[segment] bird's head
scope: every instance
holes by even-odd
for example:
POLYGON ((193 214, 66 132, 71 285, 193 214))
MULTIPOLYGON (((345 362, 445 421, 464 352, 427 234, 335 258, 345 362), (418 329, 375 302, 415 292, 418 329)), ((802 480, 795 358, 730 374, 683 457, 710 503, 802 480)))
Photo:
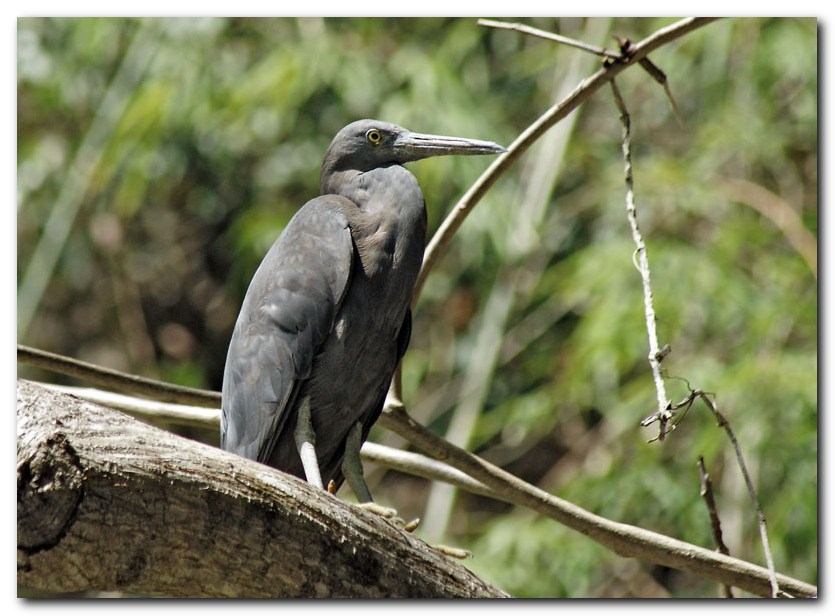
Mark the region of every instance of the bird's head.
POLYGON ((329 173, 351 170, 363 172, 379 167, 419 160, 428 157, 444 155, 468 155, 497 154, 507 151, 504 147, 492 142, 464 138, 414 133, 394 124, 376 120, 365 119, 351 123, 339 131, 332 141, 326 153, 322 169, 323 178, 329 173))

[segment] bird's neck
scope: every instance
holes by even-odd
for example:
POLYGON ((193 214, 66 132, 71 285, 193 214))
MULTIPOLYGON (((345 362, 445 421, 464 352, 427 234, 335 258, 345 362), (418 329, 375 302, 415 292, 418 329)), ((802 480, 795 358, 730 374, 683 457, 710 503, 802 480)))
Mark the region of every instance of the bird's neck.
POLYGON ((320 181, 321 194, 325 195, 330 194, 342 195, 351 199, 350 192, 356 184, 358 177, 363 173, 354 169, 335 170, 329 166, 325 166, 322 170, 320 181))
POLYGON ((388 166, 375 168, 368 171, 348 170, 336 171, 322 175, 321 184, 322 193, 339 195, 347 198, 357 205, 365 217, 379 221, 405 219, 406 224, 410 224, 410 220, 424 216, 424 199, 416 178, 401 165, 393 164, 388 166))
POLYGON ((409 270, 420 267, 425 240, 426 214, 423 195, 415 177, 402 166, 393 165, 386 167, 379 167, 366 172, 339 172, 323 178, 322 187, 324 194, 336 194, 347 198, 356 205, 357 209, 347 215, 354 239, 367 273, 383 271, 392 264, 409 263, 409 270))

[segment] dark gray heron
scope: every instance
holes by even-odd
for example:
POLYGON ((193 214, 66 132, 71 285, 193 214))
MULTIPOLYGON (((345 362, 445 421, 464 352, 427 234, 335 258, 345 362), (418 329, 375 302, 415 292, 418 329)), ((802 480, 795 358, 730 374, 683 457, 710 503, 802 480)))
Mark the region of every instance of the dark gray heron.
POLYGON ((260 264, 248 289, 229 346, 222 389, 221 448, 298 476, 318 487, 331 486, 336 491, 345 479, 361 503, 371 502, 371 495, 363 478, 359 450, 382 409, 392 376, 409 342, 411 327, 410 301, 423 258, 427 217, 423 195, 416 179, 402 164, 433 156, 495 154, 506 150, 493 142, 415 133, 378 120, 361 120, 344 127, 331 142, 323 162, 320 179, 322 196, 310 200, 295 214, 260 264))

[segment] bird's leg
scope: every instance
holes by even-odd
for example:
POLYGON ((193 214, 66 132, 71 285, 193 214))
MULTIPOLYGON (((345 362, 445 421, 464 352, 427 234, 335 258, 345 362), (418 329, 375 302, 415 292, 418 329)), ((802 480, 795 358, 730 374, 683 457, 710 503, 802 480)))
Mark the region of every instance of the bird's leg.
POLYGON ((323 489, 323 485, 319 468, 315 447, 315 433, 313 429, 311 418, 310 399, 307 397, 302 400, 299 410, 296 428, 294 433, 296 444, 303 466, 307 482, 316 487, 323 489))
POLYGON ((370 491, 364 479, 363 469, 359 454, 361 446, 362 424, 358 422, 351 427, 346 439, 345 450, 342 465, 342 471, 345 478, 360 503, 372 502, 370 491))
POLYGON ((361 507, 388 519, 396 519, 396 510, 378 505, 373 502, 369 489, 364 479, 363 469, 360 457, 360 450, 362 442, 362 422, 357 422, 350 430, 346 439, 344 456, 341 469, 346 481, 357 498, 361 507))

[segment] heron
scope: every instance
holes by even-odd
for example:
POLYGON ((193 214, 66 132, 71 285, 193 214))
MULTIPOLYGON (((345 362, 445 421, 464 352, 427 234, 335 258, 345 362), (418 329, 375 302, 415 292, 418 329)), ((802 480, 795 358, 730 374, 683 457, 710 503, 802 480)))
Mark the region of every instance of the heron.
POLYGON ((336 134, 325 154, 320 175, 321 195, 307 202, 292 217, 258 267, 245 295, 228 349, 222 387, 221 448, 289 473, 334 493, 346 480, 360 504, 373 503, 358 454, 381 411, 395 370, 409 343, 411 332, 411 300, 423 258, 427 220, 424 198, 417 180, 402 164, 439 155, 485 155, 506 152, 505 148, 489 141, 416 133, 383 121, 367 119, 350 123, 336 134))

